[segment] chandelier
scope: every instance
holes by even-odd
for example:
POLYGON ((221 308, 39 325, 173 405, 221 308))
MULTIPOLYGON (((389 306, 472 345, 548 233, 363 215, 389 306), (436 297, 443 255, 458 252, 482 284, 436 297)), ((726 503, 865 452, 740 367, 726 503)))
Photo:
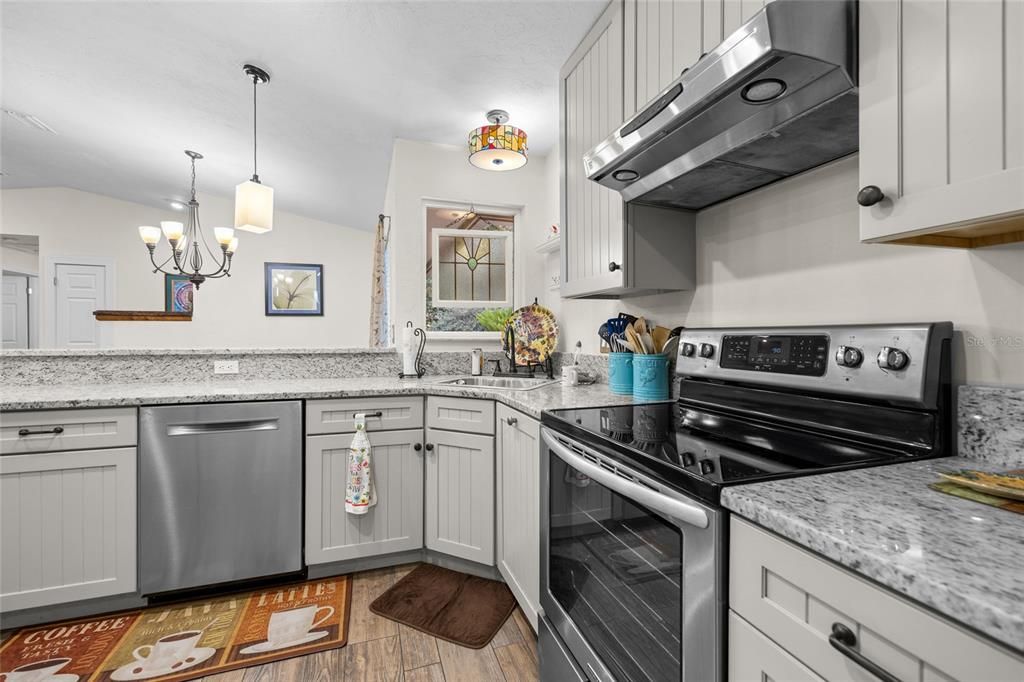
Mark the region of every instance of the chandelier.
POLYGON ((231 227, 214 227, 214 238, 219 245, 220 253, 216 253, 210 248, 202 231, 199 218, 199 204, 196 198, 196 184, 195 161, 204 157, 199 153, 185 149, 185 153, 191 160, 191 197, 187 205, 188 215, 187 224, 175 221, 162 221, 159 228, 154 226, 139 226, 139 233, 148 250, 155 273, 186 275, 197 289, 208 279, 230 276, 229 272, 238 241, 231 227), (166 237, 172 253, 161 264, 156 262, 155 252, 162 235, 166 237), (204 250, 212 260, 215 268, 204 272, 204 250))
POLYGON ((527 133, 519 128, 505 124, 510 118, 505 110, 492 110, 487 113, 487 118, 491 124, 471 130, 468 137, 469 149, 469 162, 476 167, 486 170, 499 171, 514 170, 527 164, 527 133))

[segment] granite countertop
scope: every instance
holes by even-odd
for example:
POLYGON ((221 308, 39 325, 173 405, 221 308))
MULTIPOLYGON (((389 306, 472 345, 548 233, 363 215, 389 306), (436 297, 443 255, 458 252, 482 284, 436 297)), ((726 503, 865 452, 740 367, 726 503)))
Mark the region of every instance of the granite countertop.
MULTIPOLYGON (((946 458, 725 488, 722 499, 724 505, 741 516, 1017 650, 1024 651, 1024 516, 931 490, 927 485, 938 480, 937 471, 986 466, 976 459, 946 458)), ((1019 464, 1024 467, 1024 451, 1019 464)))
POLYGON ((295 399, 312 399, 391 395, 434 395, 495 400, 539 419, 542 411, 550 409, 633 403, 632 397, 612 395, 606 384, 566 387, 558 383, 527 391, 515 391, 440 385, 441 380, 457 378, 433 376, 417 380, 386 377, 237 381, 222 380, 184 383, 139 383, 78 385, 18 386, 6 387, 0 397, 0 411, 77 408, 189 403, 295 399))

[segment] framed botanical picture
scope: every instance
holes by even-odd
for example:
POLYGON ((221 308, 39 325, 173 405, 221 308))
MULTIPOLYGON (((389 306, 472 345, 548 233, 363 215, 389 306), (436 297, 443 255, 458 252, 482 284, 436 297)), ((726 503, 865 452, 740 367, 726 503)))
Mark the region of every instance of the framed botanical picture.
POLYGON ((188 313, 193 313, 193 285, 186 275, 165 274, 164 283, 165 312, 188 313))
POLYGON ((265 267, 265 314, 269 316, 274 315, 296 315, 323 316, 323 287, 322 274, 323 266, 319 264, 305 264, 266 262, 265 267))

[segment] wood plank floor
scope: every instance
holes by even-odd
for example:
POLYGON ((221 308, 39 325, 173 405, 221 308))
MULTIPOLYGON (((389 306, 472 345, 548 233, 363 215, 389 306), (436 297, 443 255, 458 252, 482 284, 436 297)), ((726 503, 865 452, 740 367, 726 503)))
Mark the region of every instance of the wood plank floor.
POLYGON ((374 599, 414 568, 413 564, 359 573, 353 576, 353 598, 348 645, 343 648, 202 678, 202 682, 359 682, 363 681, 386 682, 526 682, 538 680, 536 637, 518 607, 487 647, 477 650, 461 647, 433 637, 373 614, 368 607, 374 599))

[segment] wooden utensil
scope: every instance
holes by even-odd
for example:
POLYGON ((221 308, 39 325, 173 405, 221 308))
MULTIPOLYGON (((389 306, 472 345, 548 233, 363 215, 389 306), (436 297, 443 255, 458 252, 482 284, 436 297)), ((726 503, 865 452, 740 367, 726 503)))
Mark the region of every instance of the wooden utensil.
POLYGON ((653 340, 655 352, 659 353, 664 352, 666 344, 670 336, 671 332, 669 329, 661 326, 658 326, 651 332, 653 340))

